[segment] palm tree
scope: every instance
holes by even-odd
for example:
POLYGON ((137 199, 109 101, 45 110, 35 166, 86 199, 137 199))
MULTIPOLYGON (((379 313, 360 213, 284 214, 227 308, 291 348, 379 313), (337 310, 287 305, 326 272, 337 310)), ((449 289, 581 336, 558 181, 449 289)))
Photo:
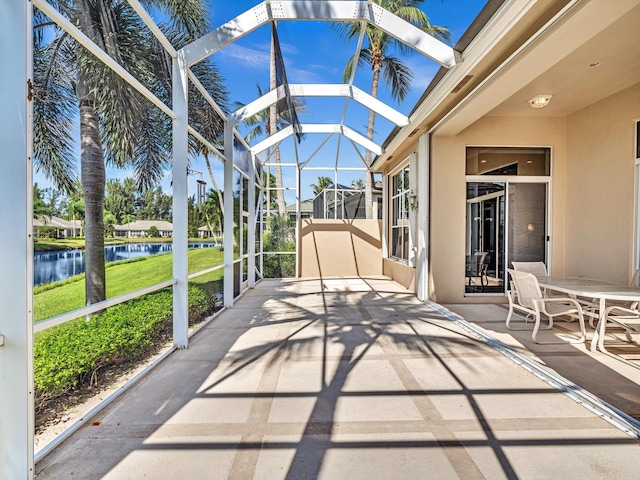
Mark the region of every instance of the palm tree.
POLYGON ((328 177, 324 176, 319 176, 316 184, 312 184, 310 185, 313 189, 314 195, 317 195, 316 196, 326 189, 327 189, 333 185, 333 181, 328 177))
MULTIPOLYGON (((51 22, 37 10, 34 16, 35 45, 34 50, 34 79, 36 95, 34 106, 34 140, 35 168, 54 180, 58 187, 70 191, 75 175, 74 140, 72 134, 78 114, 80 119, 80 167, 85 206, 86 268, 86 304, 92 304, 105 299, 104 232, 105 163, 117 167, 133 166, 138 189, 146 189, 157 183, 170 163, 171 121, 105 65, 77 43, 70 35, 56 27, 47 35, 43 34, 51 22)), ((171 103, 171 60, 128 3, 106 0, 58 0, 54 6, 95 43, 166 103, 171 103)), ((174 45, 179 47, 207 32, 206 10, 201 0, 158 0, 144 3, 149 6, 161 10, 169 20, 161 26, 174 45)), ((221 79, 211 62, 199 63, 194 70, 208 70, 212 77, 206 81, 219 88, 211 94, 226 97, 221 79)), ((194 122, 199 112, 197 108, 193 113, 194 122)), ((199 95, 190 95, 192 101, 199 95)))
MULTIPOLYGON (((368 64, 373 72, 371 88, 371 95, 377 99, 379 81, 381 75, 385 84, 391 87, 391 93, 393 98, 401 103, 409 92, 413 75, 408 67, 402 63, 400 59, 390 55, 390 49, 397 49, 400 53, 407 54, 413 53, 412 49, 373 25, 366 25, 366 37, 367 45, 361 49, 359 58, 352 57, 348 62, 343 75, 343 82, 348 81, 355 63, 360 64, 368 64)), ((431 25, 427 15, 418 7, 425 0, 372 0, 377 4, 399 17, 409 22, 427 33, 444 40, 449 40, 449 30, 445 27, 431 25)), ((335 25, 342 37, 348 40, 355 38, 360 34, 361 27, 358 23, 350 22, 340 22, 335 25)), ((368 170, 365 179, 366 218, 372 218, 372 180, 371 175, 368 170)), ((375 113, 372 109, 369 114, 367 129, 367 138, 373 141, 375 120, 375 113)), ((372 165, 372 154, 368 149, 365 153, 365 162, 367 169, 372 165)))
POLYGON ((222 236, 223 220, 223 213, 222 204, 220 201, 219 191, 213 189, 209 189, 205 201, 202 206, 202 210, 209 228, 213 236, 220 238, 222 236))
POLYGON ((365 187, 365 182, 361 179, 354 179, 351 184, 351 187, 354 189, 363 190, 365 187))

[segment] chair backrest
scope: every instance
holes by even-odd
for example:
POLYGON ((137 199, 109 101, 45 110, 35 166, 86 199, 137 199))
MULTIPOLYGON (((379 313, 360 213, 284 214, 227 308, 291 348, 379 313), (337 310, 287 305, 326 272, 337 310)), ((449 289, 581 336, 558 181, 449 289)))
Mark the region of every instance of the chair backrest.
POLYGON ((531 273, 535 275, 548 276, 546 265, 541 261, 539 262, 512 262, 513 268, 514 270, 531 273))
POLYGON ((474 254, 474 255, 477 259, 478 263, 483 263, 484 260, 487 255, 487 252, 480 251, 476 251, 474 254))
POLYGON ((507 269, 510 274, 516 289, 518 303, 524 307, 534 309, 536 305, 534 301, 543 298, 541 290, 537 280, 534 274, 527 272, 519 271, 511 269, 507 269))
POLYGON ((640 269, 637 269, 634 274, 630 284, 630 286, 636 287, 640 287, 640 269))

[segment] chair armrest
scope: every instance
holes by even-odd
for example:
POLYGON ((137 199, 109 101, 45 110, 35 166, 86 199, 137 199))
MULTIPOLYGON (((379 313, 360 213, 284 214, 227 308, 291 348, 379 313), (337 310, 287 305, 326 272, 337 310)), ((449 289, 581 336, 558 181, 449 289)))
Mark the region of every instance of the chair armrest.
POLYGON ((628 308, 619 306, 610 306, 605 309, 603 314, 604 318, 610 316, 612 311, 621 312, 613 314, 616 316, 625 315, 631 317, 631 318, 636 317, 640 317, 640 311, 633 309, 628 308))

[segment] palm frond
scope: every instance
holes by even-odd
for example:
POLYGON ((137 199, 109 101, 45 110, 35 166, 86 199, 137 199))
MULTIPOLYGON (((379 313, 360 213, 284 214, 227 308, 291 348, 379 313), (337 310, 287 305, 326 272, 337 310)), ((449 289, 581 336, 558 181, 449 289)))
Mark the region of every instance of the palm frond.
POLYGON ((171 21, 172 29, 186 33, 188 37, 188 41, 193 41, 207 33, 209 29, 207 18, 206 2, 199 0, 147 0, 140 2, 149 9, 158 8, 162 10, 171 21))
POLYGON ((37 44, 34 48, 33 76, 36 94, 33 106, 33 131, 34 166, 36 171, 40 172, 53 181, 57 188, 68 192, 74 189, 74 181, 78 175, 73 145, 74 118, 77 117, 77 105, 73 102, 74 94, 72 80, 73 49, 69 47, 69 37, 62 36, 45 46, 37 44))
POLYGON ((392 97, 401 102, 404 100, 409 92, 413 75, 410 69, 403 64, 399 58, 387 56, 384 57, 381 71, 384 82, 391 88, 392 97))

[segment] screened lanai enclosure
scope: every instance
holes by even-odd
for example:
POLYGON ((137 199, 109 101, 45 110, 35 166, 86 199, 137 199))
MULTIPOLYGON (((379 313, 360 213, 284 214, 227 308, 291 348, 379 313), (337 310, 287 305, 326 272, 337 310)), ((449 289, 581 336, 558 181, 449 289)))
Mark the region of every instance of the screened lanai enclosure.
MULTIPOLYGON (((0 361, 1 369, 0 410, 13 413, 0 423, 0 478, 33 477, 35 459, 41 458, 67 435, 63 434, 34 454, 34 339, 57 337, 63 329, 97 313, 130 308, 141 298, 167 293, 173 312, 171 335, 174 349, 187 348, 192 330, 189 318, 200 297, 194 297, 193 285, 221 284, 222 308, 232 308, 236 299, 262 279, 264 264, 272 256, 295 257, 293 276, 300 275, 299 249, 301 181, 311 182, 319 172, 329 172, 336 186, 354 172, 369 180, 368 164, 383 151, 376 139, 360 131, 362 125, 349 125, 352 108, 373 113, 392 127, 406 125, 409 118, 356 86, 356 67, 342 84, 289 84, 282 53, 276 54, 274 87, 241 106, 218 105, 207 78, 199 77, 200 66, 237 41, 261 28, 270 30, 277 51, 277 26, 295 20, 354 22, 358 28, 355 58, 359 58, 368 27, 378 28, 437 64, 450 67, 456 63, 455 50, 370 1, 265 1, 190 42, 187 35, 169 35, 163 18, 170 12, 147 10, 147 3, 134 0, 119 3, 116 10, 100 12, 97 18, 114 22, 127 15, 139 39, 145 38, 160 54, 170 75, 163 80, 140 70, 126 68, 127 47, 140 54, 139 45, 122 43, 117 51, 110 39, 101 37, 64 3, 35 0, 28 2, 5 2, 0 9, 0 47, 4 66, 0 72, 0 135, 3 151, 3 172, 0 178, 0 229, 14 234, 0 237, 0 312, 0 361), (103 71, 135 100, 128 107, 144 105, 150 118, 146 133, 154 139, 153 125, 171 132, 163 166, 173 203, 172 272, 166 279, 139 271, 144 281, 133 290, 114 292, 106 275, 106 299, 86 305, 62 305, 62 312, 43 307, 33 299, 33 169, 34 153, 43 153, 40 135, 43 129, 60 142, 69 140, 73 152, 81 142, 77 127, 53 123, 33 124, 33 118, 43 118, 39 109, 56 105, 94 81, 69 84, 66 92, 47 93, 40 70, 34 70, 34 50, 39 55, 63 54, 83 59, 78 68, 89 66, 88 75, 103 71), (224 176, 217 193, 221 193, 223 248, 218 262, 206 257, 195 259, 188 247, 189 197, 201 196, 195 183, 203 154, 224 176), (277 212, 275 199, 281 194, 296 205, 294 251, 264 251, 263 236, 277 212), (246 142, 243 127, 248 119, 269 110, 272 105, 289 122, 259 141, 246 142), (330 100, 337 102, 332 121, 308 123, 298 110, 302 102, 307 108, 326 105, 330 100), (273 184, 270 177, 279 170, 286 171, 283 184, 273 184), (279 155, 288 143, 290 154, 279 155), (47 42, 56 49, 46 51, 47 42), (161 83, 171 77, 171 85, 161 83), (36 24, 47 25, 34 30, 36 24)), ((140 149, 130 153, 133 174, 145 165, 140 159, 163 154, 145 135, 136 139, 140 149)), ((114 132, 96 125, 106 140, 106 154, 118 165, 113 145, 107 141, 114 132)), ((48 79, 78 72, 51 69, 44 76, 48 79)), ((88 97, 71 109, 78 116, 78 108, 96 104, 88 97)), ((101 119, 108 117, 113 104, 101 104, 101 119)), ((91 184, 85 183, 82 189, 86 195, 91 193, 91 184)), ((199 312, 210 318, 211 311, 199 312)))

